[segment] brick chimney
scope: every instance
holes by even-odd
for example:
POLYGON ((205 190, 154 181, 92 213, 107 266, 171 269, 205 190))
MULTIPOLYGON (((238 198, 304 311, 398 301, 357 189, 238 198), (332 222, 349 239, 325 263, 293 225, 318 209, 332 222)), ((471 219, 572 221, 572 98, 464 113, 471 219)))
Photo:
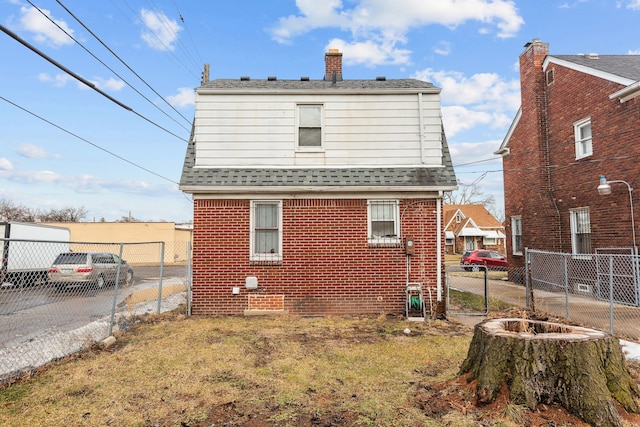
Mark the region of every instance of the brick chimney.
POLYGON ((337 50, 339 49, 330 49, 325 55, 325 72, 324 81, 334 81, 334 72, 335 74, 335 81, 342 81, 342 53, 337 50))

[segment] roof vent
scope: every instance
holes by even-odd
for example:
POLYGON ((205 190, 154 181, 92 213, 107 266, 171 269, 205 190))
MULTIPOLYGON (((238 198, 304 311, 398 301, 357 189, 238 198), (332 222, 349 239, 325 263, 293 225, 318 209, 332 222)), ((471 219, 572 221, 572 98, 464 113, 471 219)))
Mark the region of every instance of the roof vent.
POLYGON ((299 79, 302 81, 308 81, 310 80, 308 76, 304 76, 299 79))
POLYGON ((386 77, 384 76, 377 76, 376 79, 376 81, 386 81, 386 77))
POLYGON ((590 53, 587 55, 589 59, 599 59, 599 55, 596 53, 590 53))
POLYGON ((241 76, 240 79, 242 81, 250 81, 250 77, 248 76, 241 76))
POLYGON ((267 80, 270 81, 276 81, 277 79, 277 77, 275 76, 268 76, 267 80))

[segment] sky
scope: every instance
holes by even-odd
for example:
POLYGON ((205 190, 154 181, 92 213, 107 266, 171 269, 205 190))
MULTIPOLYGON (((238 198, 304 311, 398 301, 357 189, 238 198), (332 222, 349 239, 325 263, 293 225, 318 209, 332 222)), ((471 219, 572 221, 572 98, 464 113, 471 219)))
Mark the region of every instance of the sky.
POLYGON ((115 221, 129 216, 142 221, 192 221, 192 197, 179 191, 178 185, 194 112, 194 89, 200 85, 204 64, 210 64, 210 79, 276 76, 280 79, 323 78, 325 53, 330 47, 342 51, 344 79, 417 78, 440 86, 443 121, 459 185, 474 185, 485 196, 494 196, 497 215, 504 212, 502 161, 495 155, 520 105, 518 58, 527 42, 537 39, 549 44, 550 54, 640 54, 640 0, 234 0, 117 0, 101 1, 71 0, 0 0, 0 199, 38 210, 84 207, 87 221, 115 221))

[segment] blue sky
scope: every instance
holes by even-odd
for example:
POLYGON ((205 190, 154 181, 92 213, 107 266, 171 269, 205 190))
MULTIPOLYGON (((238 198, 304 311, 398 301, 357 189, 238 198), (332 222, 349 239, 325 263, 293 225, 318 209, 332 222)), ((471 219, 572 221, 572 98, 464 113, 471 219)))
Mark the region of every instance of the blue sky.
POLYGON ((190 221, 193 215, 190 197, 177 189, 193 114, 193 89, 199 85, 204 62, 211 65, 210 78, 266 77, 276 75, 279 79, 322 78, 324 71, 324 53, 329 47, 342 50, 344 78, 420 78, 441 87, 444 124, 458 178, 461 184, 475 183, 485 195, 494 195, 498 211, 503 210, 501 161, 495 154, 520 104, 517 62, 525 44, 537 37, 550 45, 550 54, 640 54, 640 0, 322 0, 247 0, 243 1, 115 0, 106 1, 64 0, 0 0, 0 25, 54 61, 94 85, 100 92, 90 89, 7 34, 0 31, 0 198, 36 209, 84 207, 88 213, 86 220, 116 220, 128 215, 146 221, 190 221))

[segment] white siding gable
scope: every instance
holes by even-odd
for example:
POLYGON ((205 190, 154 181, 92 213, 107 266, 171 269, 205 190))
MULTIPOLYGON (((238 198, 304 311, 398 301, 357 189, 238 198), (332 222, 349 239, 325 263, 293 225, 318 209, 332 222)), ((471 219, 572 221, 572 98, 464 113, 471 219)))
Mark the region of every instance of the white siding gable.
POLYGON ((441 166, 442 150, 440 98, 436 93, 354 94, 289 94, 285 93, 247 94, 227 94, 198 94, 196 98, 195 133, 196 167, 244 167, 373 166, 406 166, 410 165, 441 166), (296 148, 296 106, 300 104, 321 104, 323 108, 323 144, 321 149, 305 150, 296 148))

